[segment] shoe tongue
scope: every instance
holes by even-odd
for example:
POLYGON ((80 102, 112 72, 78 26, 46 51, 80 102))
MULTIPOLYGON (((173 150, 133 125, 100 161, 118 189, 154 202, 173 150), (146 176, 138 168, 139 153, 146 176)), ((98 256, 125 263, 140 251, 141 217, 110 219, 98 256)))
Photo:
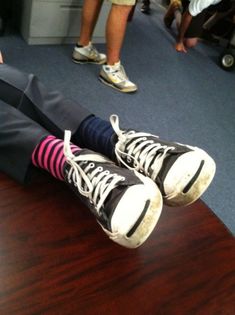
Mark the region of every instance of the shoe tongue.
MULTIPOLYGON (((159 155, 163 154, 166 149, 171 147, 172 149, 167 152, 165 158, 164 158, 162 166, 158 174, 156 174, 156 178, 152 179, 158 181, 158 178, 160 178, 160 181, 165 178, 169 170, 177 159, 180 156, 185 153, 189 151, 191 151, 191 149, 183 145, 182 145, 175 143, 170 143, 166 141, 157 138, 151 135, 145 135, 147 136, 142 136, 147 138, 147 140, 152 140, 156 143, 159 143, 162 147, 158 149, 156 155, 153 156, 149 162, 149 167, 152 171, 150 173, 154 172, 154 170, 157 166, 158 165, 154 166, 155 163, 158 163, 158 155, 159 155)), ((123 148, 121 146, 121 150, 125 151, 125 149, 131 146, 131 144, 137 139, 134 137, 128 141, 123 148)), ((145 149, 150 145, 147 142, 145 146, 141 147, 141 152, 145 149)), ((129 164, 126 160, 125 162, 130 166, 131 166, 133 162, 131 160, 129 164)), ((127 130, 127 133, 132 131, 131 130, 127 130)))
POLYGON ((119 61, 113 64, 115 65, 112 66, 119 68, 121 64, 121 62, 119 61))
MULTIPOLYGON (((179 144, 174 142, 169 142, 159 139, 159 141, 158 141, 161 145, 170 148, 168 147, 172 147, 174 149, 170 151, 171 155, 175 155, 185 153, 189 151, 191 151, 191 149, 184 145, 179 144)), ((163 151, 165 149, 160 149, 159 152, 163 151)))
POLYGON ((111 72, 120 70, 121 65, 120 61, 112 65, 108 65, 107 63, 107 65, 111 71, 111 72))
MULTIPOLYGON (((175 143, 170 143, 166 141, 162 140, 159 139, 159 143, 164 147, 158 150, 159 154, 161 154, 163 153, 165 149, 164 146, 168 148, 172 147, 170 148, 173 148, 167 152, 163 162, 163 164, 160 171, 156 177, 165 178, 166 175, 171 167, 175 162, 178 158, 178 157, 187 152, 191 151, 191 149, 186 147, 186 146, 175 143)), ((151 164, 154 165, 154 163, 155 159, 154 158, 151 164)))
POLYGON ((91 48, 93 46, 91 40, 86 47, 85 45, 84 48, 91 48))
MULTIPOLYGON (((133 171, 130 171, 125 168, 120 167, 116 165, 114 161, 110 160, 106 157, 100 154, 96 154, 95 152, 88 149, 83 149, 73 154, 76 156, 82 155, 88 157, 86 158, 88 159, 84 158, 84 162, 92 163, 93 161, 97 167, 100 166, 105 170, 105 169, 109 170, 111 174, 116 174, 125 178, 125 181, 119 183, 120 186, 127 186, 132 185, 137 183, 141 183, 141 182, 137 176, 135 175, 133 171), (97 155, 97 160, 96 158, 97 155)), ((83 161, 80 162, 83 163, 83 161)), ((67 166, 70 167, 70 165, 67 166)))

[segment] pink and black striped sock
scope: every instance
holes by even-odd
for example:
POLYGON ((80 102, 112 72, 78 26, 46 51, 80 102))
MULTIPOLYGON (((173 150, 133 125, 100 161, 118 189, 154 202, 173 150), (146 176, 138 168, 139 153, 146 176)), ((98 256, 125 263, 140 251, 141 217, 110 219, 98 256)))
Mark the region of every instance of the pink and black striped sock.
MULTIPOLYGON (((64 181, 64 167, 66 160, 63 150, 64 148, 64 141, 55 137, 51 135, 48 136, 37 145, 32 155, 32 162, 34 166, 44 169, 51 173, 55 177, 60 180, 64 181)), ((73 154, 82 150, 77 146, 71 144, 71 150, 73 154)))

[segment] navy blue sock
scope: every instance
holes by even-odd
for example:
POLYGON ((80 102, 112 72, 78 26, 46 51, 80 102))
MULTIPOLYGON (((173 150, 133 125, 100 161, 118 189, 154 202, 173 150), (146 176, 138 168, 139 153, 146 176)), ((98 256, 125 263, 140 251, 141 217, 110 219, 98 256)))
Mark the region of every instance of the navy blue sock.
POLYGON ((117 139, 113 129, 109 121, 107 121, 95 116, 89 116, 81 123, 77 131, 73 137, 74 141, 81 147, 90 149, 96 152, 98 152, 108 157, 113 160, 115 159, 114 150, 114 146, 117 139))

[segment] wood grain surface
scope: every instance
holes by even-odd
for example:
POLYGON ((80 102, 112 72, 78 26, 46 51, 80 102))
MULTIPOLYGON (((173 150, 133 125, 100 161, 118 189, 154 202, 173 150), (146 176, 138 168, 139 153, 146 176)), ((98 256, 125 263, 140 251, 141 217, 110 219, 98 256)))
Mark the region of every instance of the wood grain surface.
POLYGON ((190 206, 183 208, 174 208, 164 207, 160 220, 150 237, 139 249, 125 249, 109 240, 91 214, 64 184, 53 179, 48 175, 43 174, 28 187, 21 186, 3 174, 0 174, 0 315, 37 315, 41 314, 52 315, 177 315, 235 315, 235 239, 226 228, 206 205, 200 200, 190 206))

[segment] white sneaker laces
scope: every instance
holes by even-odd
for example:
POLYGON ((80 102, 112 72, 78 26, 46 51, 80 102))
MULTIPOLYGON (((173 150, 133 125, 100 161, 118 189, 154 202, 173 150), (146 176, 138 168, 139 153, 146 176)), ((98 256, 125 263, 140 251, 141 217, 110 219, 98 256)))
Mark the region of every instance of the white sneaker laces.
POLYGON ((145 133, 132 131, 128 131, 128 132, 120 130, 119 125, 119 119, 117 115, 110 115, 110 121, 113 128, 118 137, 118 141, 115 147, 115 154, 119 161, 123 164, 129 169, 135 170, 143 173, 155 181, 156 178, 163 164, 164 160, 168 154, 167 153, 175 148, 158 143, 153 140, 148 140, 148 135, 157 139, 159 137, 145 133), (132 167, 123 160, 123 157, 126 157, 126 161, 130 164, 133 160, 132 167), (127 146, 125 144, 131 142, 127 146), (125 152, 121 149, 124 148, 125 152))
POLYGON ((93 47, 92 46, 89 50, 89 53, 90 57, 96 58, 99 57, 99 54, 97 50, 93 47))
POLYGON ((96 48, 91 44, 89 44, 89 46, 87 48, 89 55, 89 57, 93 59, 101 57, 100 56, 100 55, 96 48))
POLYGON ((129 80, 123 67, 121 64, 120 64, 113 66, 108 66, 110 67, 110 71, 109 71, 111 75, 112 75, 116 78, 120 80, 121 82, 125 82, 125 81, 129 80))
POLYGON ((78 190, 80 194, 88 198, 91 204, 93 204, 98 214, 100 213, 100 210, 110 192, 116 187, 117 187, 119 182, 125 180, 124 177, 114 173, 112 175, 109 170, 104 170, 102 166, 96 167, 94 162, 107 162, 107 159, 99 155, 93 154, 95 155, 87 154, 75 156, 72 152, 70 146, 71 131, 67 130, 66 129, 64 137, 64 154, 66 158, 66 162, 71 166, 67 175, 69 183, 73 183, 78 190))

